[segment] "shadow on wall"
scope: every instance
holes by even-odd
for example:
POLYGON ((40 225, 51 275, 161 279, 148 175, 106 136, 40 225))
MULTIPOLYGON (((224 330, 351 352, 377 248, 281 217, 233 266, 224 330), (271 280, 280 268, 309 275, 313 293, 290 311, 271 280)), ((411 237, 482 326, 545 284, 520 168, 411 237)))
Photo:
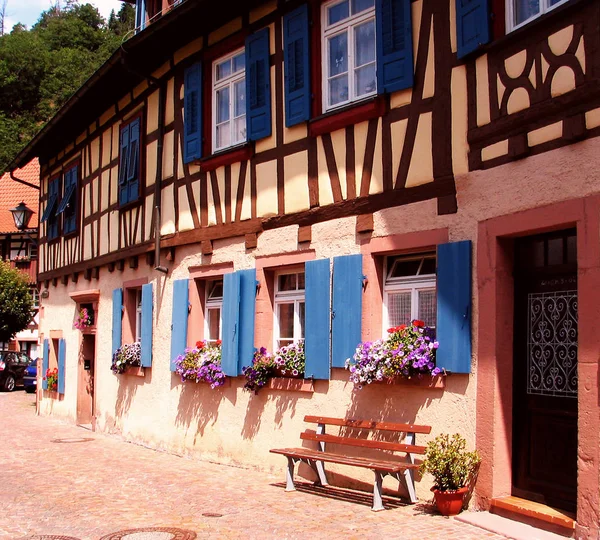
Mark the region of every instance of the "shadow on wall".
POLYGON ((274 419, 275 427, 281 427, 284 417, 291 419, 294 418, 298 401, 303 400, 310 399, 313 394, 297 393, 292 393, 265 388, 250 397, 246 411, 246 415, 241 434, 244 439, 253 439, 260 429, 262 416, 267 402, 275 402, 275 415, 274 419))
POLYGON ((151 383, 151 370, 147 370, 146 375, 146 379, 133 376, 123 375, 123 374, 115 376, 118 377, 118 387, 115 405, 115 423, 118 428, 122 430, 122 417, 128 414, 131 404, 139 386, 146 382, 151 383))
POLYGON ((223 387, 212 389, 208 383, 181 382, 179 376, 172 372, 172 387, 181 386, 180 396, 177 415, 175 421, 176 426, 185 428, 187 434, 190 428, 194 429, 194 445, 198 438, 203 436, 207 425, 214 425, 218 418, 221 401, 228 400, 234 405, 236 401, 236 388, 231 382, 227 382, 223 387))

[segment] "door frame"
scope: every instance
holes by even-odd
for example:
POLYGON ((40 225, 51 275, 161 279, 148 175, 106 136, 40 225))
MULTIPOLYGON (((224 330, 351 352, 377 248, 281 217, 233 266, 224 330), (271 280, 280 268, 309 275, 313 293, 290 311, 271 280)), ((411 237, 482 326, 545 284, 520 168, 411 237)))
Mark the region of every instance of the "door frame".
POLYGON ((478 317, 477 337, 476 444, 483 458, 478 480, 476 493, 479 506, 487 509, 492 498, 510 495, 512 490, 513 333, 514 305, 514 238, 574 227, 577 231, 577 258, 579 337, 578 454, 577 523, 595 533, 599 528, 596 518, 600 505, 600 483, 598 472, 600 465, 600 405, 598 375, 598 351, 600 347, 600 333, 594 331, 595 321, 600 320, 600 292, 595 286, 600 280, 600 196, 589 196, 494 218, 479 223, 477 246, 477 294, 478 317))

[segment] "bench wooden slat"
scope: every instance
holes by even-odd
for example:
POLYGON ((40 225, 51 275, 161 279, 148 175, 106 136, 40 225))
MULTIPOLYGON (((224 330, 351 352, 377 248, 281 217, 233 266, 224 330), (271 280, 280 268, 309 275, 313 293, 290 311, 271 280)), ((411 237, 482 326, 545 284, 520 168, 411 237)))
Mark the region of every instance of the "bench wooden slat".
POLYGON ((388 422, 382 422, 363 420, 334 418, 308 415, 304 417, 304 422, 331 425, 347 427, 363 429, 373 429, 389 431, 410 432, 414 433, 427 434, 431 433, 431 426, 392 423, 388 422))
POLYGON ((337 436, 326 434, 319 434, 309 431, 301 432, 300 438, 303 440, 309 440, 328 443, 332 443, 353 446, 371 448, 383 450, 387 450, 421 454, 425 454, 426 446, 411 445, 386 441, 378 441, 370 439, 362 439, 337 436))
POLYGON ((287 456, 294 458, 300 458, 318 461, 322 461, 360 467, 390 473, 395 473, 403 471, 407 469, 417 469, 419 466, 415 464, 371 459, 358 457, 351 457, 338 454, 318 451, 305 448, 286 448, 282 449, 271 449, 270 452, 287 456))

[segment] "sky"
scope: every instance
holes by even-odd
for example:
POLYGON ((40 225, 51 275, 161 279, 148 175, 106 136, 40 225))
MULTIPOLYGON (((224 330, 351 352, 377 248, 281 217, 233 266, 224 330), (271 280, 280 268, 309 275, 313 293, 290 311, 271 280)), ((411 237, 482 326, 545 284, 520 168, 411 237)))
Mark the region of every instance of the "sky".
MULTIPOLYGON (((29 28, 37 21, 41 13, 50 8, 57 0, 7 0, 7 10, 5 21, 5 31, 10 32, 15 23, 20 22, 24 24, 29 28)), ((119 0, 80 0, 80 3, 90 3, 96 6, 104 18, 108 18, 111 9, 119 10, 122 4, 119 0)))

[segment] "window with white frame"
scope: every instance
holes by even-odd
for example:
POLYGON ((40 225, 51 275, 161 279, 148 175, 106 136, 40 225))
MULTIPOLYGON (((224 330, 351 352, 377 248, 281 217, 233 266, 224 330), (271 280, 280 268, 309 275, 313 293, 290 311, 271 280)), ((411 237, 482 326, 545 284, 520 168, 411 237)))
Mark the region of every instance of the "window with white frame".
POLYGON ((213 63, 213 150, 217 151, 246 142, 246 97, 245 74, 245 50, 241 49, 213 63))
POLYGON ((136 305, 135 328, 135 342, 141 342, 142 315, 142 293, 141 289, 136 289, 136 305))
POLYGON ((223 279, 206 281, 205 327, 204 335, 206 342, 213 343, 221 339, 222 303, 223 305, 223 279))
POLYGON ((305 339, 305 274, 302 270, 301 272, 285 273, 278 273, 275 277, 275 310, 274 349, 305 339))
POLYGON ((518 28, 558 6, 565 3, 570 0, 507 0, 507 29, 510 31, 518 28))
POLYGON ((323 50, 323 109, 327 110, 360 100, 375 94, 377 90, 376 73, 375 0, 334 0, 324 4, 322 8, 323 50))
POLYGON ((410 323, 414 318, 424 321, 425 325, 434 328, 436 324, 437 307, 436 300, 436 258, 435 253, 425 253, 408 256, 390 256, 385 259, 385 269, 383 326, 384 332, 388 328, 410 323))

